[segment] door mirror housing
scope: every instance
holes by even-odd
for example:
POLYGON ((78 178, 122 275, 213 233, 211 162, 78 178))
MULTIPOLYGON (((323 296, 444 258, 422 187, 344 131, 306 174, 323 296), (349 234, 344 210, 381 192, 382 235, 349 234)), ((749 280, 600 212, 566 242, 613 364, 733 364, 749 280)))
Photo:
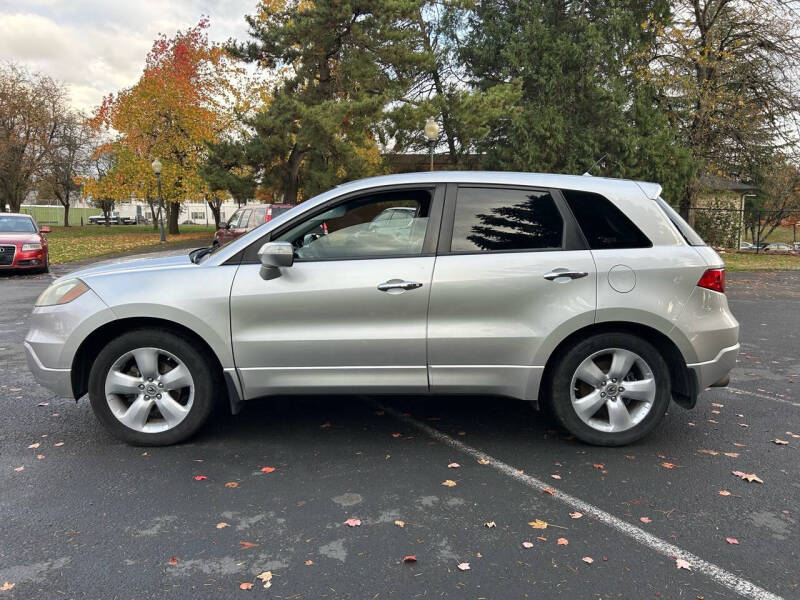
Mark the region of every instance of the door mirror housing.
POLYGON ((51 228, 48 226, 43 226, 41 227, 40 228, 40 232, 43 233, 51 233, 51 228))
POLYGON ((260 275, 263 279, 268 280, 276 278, 281 275, 280 268, 292 266, 294 259, 294 248, 290 242, 268 242, 261 246, 258 252, 258 256, 261 263, 260 275))

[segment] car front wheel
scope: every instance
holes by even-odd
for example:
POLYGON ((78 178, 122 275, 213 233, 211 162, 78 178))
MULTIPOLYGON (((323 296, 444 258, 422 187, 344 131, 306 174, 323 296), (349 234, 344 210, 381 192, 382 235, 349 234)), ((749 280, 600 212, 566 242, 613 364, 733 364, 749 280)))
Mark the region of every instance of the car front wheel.
POLYGON ((561 355, 549 381, 550 391, 550 409, 560 424, 579 439, 593 445, 616 446, 628 444, 645 436, 657 426, 666 412, 671 396, 671 387, 668 367, 660 353, 646 340, 628 333, 607 333, 589 336, 561 355))
POLYGON ((147 329, 129 331, 113 340, 101 350, 91 369, 89 379, 89 396, 92 407, 97 417, 113 435, 130 444, 148 446, 159 446, 177 443, 190 437, 205 423, 212 411, 217 386, 208 357, 189 341, 174 333, 147 329))

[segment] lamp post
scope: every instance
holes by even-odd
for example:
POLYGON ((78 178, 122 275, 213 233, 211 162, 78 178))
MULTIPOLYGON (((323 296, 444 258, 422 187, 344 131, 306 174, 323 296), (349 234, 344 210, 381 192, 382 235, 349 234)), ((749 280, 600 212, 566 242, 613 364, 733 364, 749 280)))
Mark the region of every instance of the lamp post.
POLYGON ((157 178, 157 184, 159 208, 160 236, 160 242, 165 244, 166 240, 163 217, 163 203, 161 191, 161 184, 160 177, 162 170, 162 164, 156 157, 151 164, 151 167, 157 178))
POLYGON ((439 127, 434 117, 428 117, 424 127, 424 135, 429 140, 430 148, 430 170, 434 171, 434 151, 435 143, 438 138, 439 131, 439 127))

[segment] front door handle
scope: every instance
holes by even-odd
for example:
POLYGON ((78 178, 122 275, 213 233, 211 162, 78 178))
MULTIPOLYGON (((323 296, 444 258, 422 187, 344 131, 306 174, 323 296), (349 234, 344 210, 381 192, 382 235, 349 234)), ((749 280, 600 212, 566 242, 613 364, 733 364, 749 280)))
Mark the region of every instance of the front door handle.
POLYGON ((390 293, 400 293, 405 290, 410 290, 422 287, 422 283, 397 279, 392 279, 377 285, 377 290, 390 293))
POLYGON ((588 276, 587 272, 574 271, 566 268, 557 268, 545 274, 544 278, 550 281, 554 281, 561 278, 576 279, 582 278, 588 276))

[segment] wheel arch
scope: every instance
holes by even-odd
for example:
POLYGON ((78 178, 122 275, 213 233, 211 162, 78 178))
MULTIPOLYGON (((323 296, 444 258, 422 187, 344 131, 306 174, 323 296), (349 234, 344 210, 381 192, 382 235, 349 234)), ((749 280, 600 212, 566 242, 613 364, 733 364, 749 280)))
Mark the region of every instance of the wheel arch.
POLYGON ((693 372, 687 365, 684 357, 675 342, 662 332, 652 327, 639 323, 620 321, 609 321, 590 325, 573 332, 558 343, 546 362, 542 377, 542 384, 539 389, 538 402, 541 407, 548 401, 547 393, 551 386, 551 376, 558 361, 568 348, 591 335, 606 333, 628 333, 646 340, 662 355, 669 369, 672 399, 682 407, 689 409, 694 408, 697 397, 697 382, 693 372))
MULTIPOLYGON (((220 358, 210 345, 198 334, 184 325, 169 320, 150 317, 131 317, 111 321, 102 325, 94 330, 81 342, 74 356, 71 368, 71 382, 73 395, 76 400, 88 392, 89 373, 93 364, 99 353, 108 341, 124 333, 138 329, 153 329, 170 332, 190 341, 203 351, 212 362, 212 370, 218 374, 221 382, 224 372, 220 358)), ((219 390, 225 389, 224 384, 219 390)))

